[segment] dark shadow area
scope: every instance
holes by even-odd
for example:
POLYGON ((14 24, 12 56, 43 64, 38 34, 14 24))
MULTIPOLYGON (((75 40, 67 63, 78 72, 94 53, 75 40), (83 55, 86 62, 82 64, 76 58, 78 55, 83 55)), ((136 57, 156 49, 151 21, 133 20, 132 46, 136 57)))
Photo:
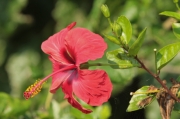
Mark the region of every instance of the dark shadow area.
POLYGON ((145 116, 144 109, 139 110, 131 112, 126 112, 126 110, 129 104, 129 102, 131 98, 130 92, 136 91, 139 87, 140 78, 136 77, 137 78, 134 78, 133 82, 122 91, 124 92, 119 93, 117 96, 113 97, 110 98, 110 103, 112 107, 112 114, 110 118, 111 119, 146 119, 145 116))
POLYGON ((0 82, 1 85, 0 88, 1 91, 9 93, 11 89, 10 88, 9 79, 5 68, 8 60, 12 54, 16 53, 20 53, 22 51, 26 49, 31 49, 35 50, 41 54, 42 54, 42 52, 40 48, 42 41, 43 41, 49 37, 53 32, 54 30, 55 22, 52 17, 51 13, 54 7, 56 2, 55 1, 57 0, 29 0, 26 7, 22 10, 22 13, 25 15, 29 15, 33 20, 31 24, 19 24, 15 31, 7 40, 7 46, 5 50, 6 57, 1 67, 0 68, 0 77, 1 75, 0 82), (48 29, 47 34, 43 33, 45 32, 44 30, 47 25, 49 26, 48 29))

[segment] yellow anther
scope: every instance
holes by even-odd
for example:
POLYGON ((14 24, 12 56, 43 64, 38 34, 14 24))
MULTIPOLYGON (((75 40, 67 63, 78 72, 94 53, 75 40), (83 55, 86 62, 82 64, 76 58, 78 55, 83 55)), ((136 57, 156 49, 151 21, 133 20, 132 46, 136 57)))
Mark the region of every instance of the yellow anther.
POLYGON ((45 83, 40 80, 36 80, 36 82, 27 88, 25 92, 24 93, 24 98, 27 99, 31 98, 38 94, 41 90, 42 86, 42 85, 45 83))

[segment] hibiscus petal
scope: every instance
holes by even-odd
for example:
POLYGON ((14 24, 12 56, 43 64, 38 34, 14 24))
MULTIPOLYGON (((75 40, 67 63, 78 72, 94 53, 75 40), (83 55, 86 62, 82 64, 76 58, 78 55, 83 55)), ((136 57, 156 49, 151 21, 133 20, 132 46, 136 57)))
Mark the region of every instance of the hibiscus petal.
POLYGON ((76 23, 74 22, 72 23, 68 26, 59 32, 48 38, 48 40, 44 41, 41 46, 41 48, 43 51, 45 53, 49 55, 55 60, 64 64, 68 64, 72 62, 65 56, 69 56, 68 55, 64 46, 64 39, 69 31, 73 26, 75 26, 76 23))
MULTIPOLYGON (((52 84, 50 90, 51 93, 55 93, 58 88, 59 90, 59 88, 63 82, 64 81, 68 79, 73 71, 74 70, 68 70, 66 71, 60 72, 56 74, 55 73, 52 77, 52 84)), ((65 66, 61 64, 55 60, 51 57, 48 58, 52 61, 53 68, 53 72, 55 72, 59 70, 64 68, 65 66)), ((66 67, 67 69, 67 66, 66 67)))
POLYGON ((87 103, 92 106, 98 106, 107 101, 110 97, 112 90, 112 84, 106 72, 102 70, 80 70, 79 73, 79 78, 75 80, 73 80, 73 91, 77 97, 78 97, 87 103))
POLYGON ((82 63, 87 62, 89 60, 94 60, 103 56, 105 49, 106 51, 107 45, 104 41, 104 40, 101 36, 90 31, 86 29, 82 28, 75 28, 73 29, 67 33, 67 36, 65 38, 65 44, 68 51, 70 55, 74 58, 77 65, 81 64, 82 63))
POLYGON ((78 109, 84 113, 86 113, 87 114, 92 112, 92 110, 87 109, 81 106, 78 101, 74 98, 73 94, 72 85, 72 78, 73 80, 78 77, 76 76, 77 72, 75 71, 68 80, 64 81, 62 85, 62 89, 65 94, 65 97, 64 98, 68 99, 68 102, 74 107, 78 109))
POLYGON ((52 63, 53 68, 53 72, 54 72, 60 69, 61 68, 65 67, 66 66, 62 64, 55 60, 50 56, 49 55, 49 59, 52 63))
POLYGON ((61 88, 62 83, 66 80, 71 76, 72 70, 67 70, 69 71, 60 72, 54 75, 53 74, 52 80, 53 78, 52 83, 50 90, 51 93, 55 93, 57 89, 59 89, 60 86, 61 88))

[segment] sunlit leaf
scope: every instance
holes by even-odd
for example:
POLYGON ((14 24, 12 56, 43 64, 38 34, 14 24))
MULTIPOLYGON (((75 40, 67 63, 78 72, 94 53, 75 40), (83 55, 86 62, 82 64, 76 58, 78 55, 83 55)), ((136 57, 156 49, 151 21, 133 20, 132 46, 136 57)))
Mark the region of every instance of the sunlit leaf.
POLYGON ((123 43, 128 44, 132 36, 132 27, 130 22, 125 16, 121 16, 117 19, 117 23, 120 24, 122 30, 122 34, 121 39, 123 43))
POLYGON ((106 55, 109 62, 110 64, 111 62, 111 67, 114 68, 118 68, 122 69, 134 67, 139 67, 140 65, 132 56, 128 56, 127 52, 126 54, 125 51, 121 48, 119 48, 119 49, 107 52, 107 53, 106 55))
POLYGON ((110 35, 103 34, 107 39, 114 43, 118 45, 120 45, 120 41, 115 37, 110 35))
POLYGON ((165 12, 161 12, 160 15, 164 15, 170 17, 172 17, 178 20, 180 20, 180 14, 175 12, 167 11, 163 11, 165 12))
POLYGON ((156 93, 147 94, 149 87, 150 86, 144 86, 142 87, 135 92, 136 93, 138 94, 134 94, 131 99, 129 103, 129 105, 126 111, 129 112, 137 110, 144 108, 150 104, 151 103, 152 103, 155 98, 156 93))
POLYGON ((157 69, 161 69, 162 68, 168 63, 177 55, 180 50, 180 42, 176 42, 178 43, 174 43, 166 46, 161 49, 157 52, 156 59, 157 65, 157 69))
POLYGON ((172 26, 174 35, 179 39, 180 39, 180 23, 173 23, 172 26))
POLYGON ((145 28, 139 35, 137 40, 133 43, 128 52, 129 52, 129 55, 134 56, 136 56, 142 45, 144 40, 144 38, 147 28, 145 28))

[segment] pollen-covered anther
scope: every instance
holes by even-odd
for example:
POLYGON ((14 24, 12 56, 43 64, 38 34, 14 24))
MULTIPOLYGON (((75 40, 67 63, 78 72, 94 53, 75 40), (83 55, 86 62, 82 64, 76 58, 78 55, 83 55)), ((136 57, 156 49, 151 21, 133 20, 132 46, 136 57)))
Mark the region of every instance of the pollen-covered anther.
POLYGON ((41 80, 36 80, 36 82, 27 88, 25 92, 24 93, 24 98, 27 99, 31 98, 38 94, 41 90, 42 86, 44 83, 44 82, 39 81, 41 80))

